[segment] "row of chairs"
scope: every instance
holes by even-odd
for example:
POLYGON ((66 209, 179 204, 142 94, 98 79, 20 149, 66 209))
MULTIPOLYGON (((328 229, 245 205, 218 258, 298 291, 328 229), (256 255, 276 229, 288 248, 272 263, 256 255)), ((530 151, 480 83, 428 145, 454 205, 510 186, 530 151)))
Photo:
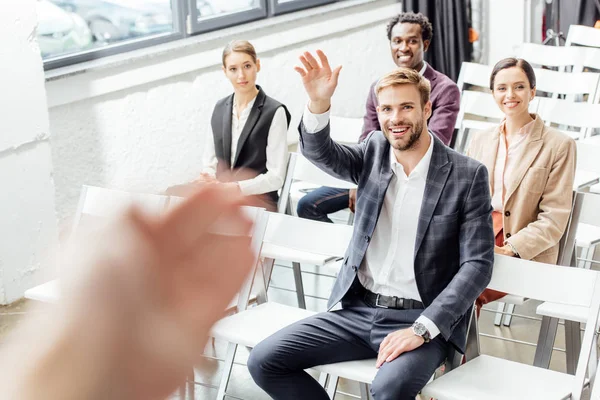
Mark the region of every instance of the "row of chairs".
MULTIPOLYGON (((275 246, 283 249, 288 248, 296 252, 334 259, 343 255, 350 240, 352 229, 349 225, 327 224, 304 220, 280 214, 269 214, 269 220, 262 242, 261 255, 270 246, 275 246)), ((311 315, 311 312, 295 308, 288 309, 281 305, 267 305, 251 309, 245 314, 239 312, 245 310, 251 298, 249 289, 245 286, 235 305, 238 313, 230 319, 226 319, 227 323, 233 323, 236 329, 229 329, 224 321, 215 326, 216 337, 247 346, 252 347, 251 340, 255 340, 254 345, 287 322, 289 318, 295 320, 311 315), (263 321, 250 318, 247 327, 236 319, 246 319, 255 310, 268 320, 263 321)), ((132 202, 138 202, 150 212, 158 212, 177 202, 177 198, 153 195, 133 195, 123 192, 89 187, 84 187, 76 224, 80 225, 87 220, 96 223, 110 212, 114 212, 122 205, 132 202)), ((343 377, 366 383, 370 383, 376 372, 371 362, 365 361, 326 366, 317 369, 334 377, 343 377)), ((253 279, 250 285, 255 284, 262 286, 261 295, 255 297, 259 303, 265 302, 266 295, 267 272, 261 267, 256 270, 262 275, 262 279, 253 279)), ((563 306, 574 306, 585 310, 584 306, 556 300, 553 296, 551 299, 539 298, 563 306)), ((232 365, 235 350, 229 350, 225 365, 232 365)), ((226 367, 221 391, 224 397, 228 375, 226 367)), ((492 286, 493 288, 519 294, 517 290, 492 286)), ((330 379, 326 380, 332 388, 338 379, 330 379)), ((578 287, 578 283, 572 286, 565 280, 566 285, 572 293, 572 287, 578 287)), ((30 292, 27 297, 35 298, 30 292)))

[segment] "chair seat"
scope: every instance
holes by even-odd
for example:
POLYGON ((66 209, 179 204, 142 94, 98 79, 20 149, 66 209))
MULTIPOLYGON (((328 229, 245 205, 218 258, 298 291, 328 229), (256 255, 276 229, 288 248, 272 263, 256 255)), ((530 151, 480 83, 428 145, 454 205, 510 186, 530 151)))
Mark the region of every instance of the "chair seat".
POLYGON ((482 355, 455 369, 426 385, 422 392, 422 398, 435 398, 439 400, 519 400, 548 400, 569 398, 575 376, 502 359, 484 355, 482 355))
POLYGON ((587 321, 589 311, 589 307, 567 305, 548 302, 544 302, 537 307, 536 312, 539 315, 584 323, 587 321))
POLYGON ((333 257, 329 255, 316 254, 294 249, 287 247, 275 245, 270 243, 264 242, 261 252, 261 256, 264 257, 282 261, 305 263, 313 265, 322 266, 339 259, 338 257, 333 257))
POLYGON ((248 347, 253 347, 266 338, 285 327, 305 318, 312 316, 317 313, 307 310, 288 306, 272 302, 268 302, 255 307, 250 308, 245 311, 222 319, 215 324, 212 329, 212 336, 218 339, 221 339, 248 347))
POLYGON ((579 223, 577 227, 576 236, 576 245, 579 247, 590 247, 599 243, 600 243, 600 227, 583 223, 579 223))
POLYGON ((522 305, 529 299, 523 297, 509 294, 497 301, 505 303, 507 304, 522 305))
MULTIPOLYGON (((271 302, 268 302, 231 316, 224 318, 216 323, 212 330, 213 337, 248 347, 254 347, 260 342, 285 327, 305 318, 312 316, 315 312, 271 302)), ((361 382, 371 383, 376 375, 375 359, 352 361, 318 366, 313 369, 337 376, 361 382)))
POLYGON ((365 360, 362 360, 343 362, 313 367, 318 371, 330 374, 339 377, 363 383, 371 384, 376 376, 378 369, 375 367, 376 363, 376 359, 369 359, 365 360))
MULTIPOLYGON (((46 303, 57 303, 60 298, 60 283, 58 278, 27 290, 24 294, 25 298, 46 303)), ((226 310, 231 310, 237 307, 238 297, 237 293, 228 306, 226 310)), ((251 304, 256 302, 257 296, 254 292, 250 297, 249 301, 251 304)))
POLYGON ((59 280, 55 279, 27 290, 24 294, 24 297, 28 299, 48 303, 55 303, 59 301, 60 295, 59 280))
POLYGON ((588 187, 598 184, 600 177, 598 173, 591 171, 584 170, 580 168, 576 170, 573 186, 573 190, 577 191, 582 190, 588 187))

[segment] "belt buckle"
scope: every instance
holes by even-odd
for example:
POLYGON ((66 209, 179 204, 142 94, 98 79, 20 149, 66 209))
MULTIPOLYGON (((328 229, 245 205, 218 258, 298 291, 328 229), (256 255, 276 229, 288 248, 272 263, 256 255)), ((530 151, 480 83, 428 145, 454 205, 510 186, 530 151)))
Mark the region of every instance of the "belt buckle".
POLYGON ((380 305, 379 302, 380 294, 378 293, 376 297, 376 299, 375 306, 380 308, 384 308, 386 309, 390 307, 384 305, 380 305))

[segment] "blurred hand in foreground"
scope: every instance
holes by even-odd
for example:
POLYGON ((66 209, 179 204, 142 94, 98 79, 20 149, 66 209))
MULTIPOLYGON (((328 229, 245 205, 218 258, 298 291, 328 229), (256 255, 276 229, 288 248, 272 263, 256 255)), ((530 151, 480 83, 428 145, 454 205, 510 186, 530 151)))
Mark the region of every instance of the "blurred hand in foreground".
POLYGON ((26 320, 5 344, 0 359, 2 364, 0 383, 6 398, 21 400, 121 399, 134 400, 166 399, 185 379, 186 375, 200 360, 211 326, 218 320, 249 272, 254 257, 250 249, 250 236, 227 236, 212 234, 209 228, 218 220, 224 219, 239 232, 250 232, 251 222, 241 214, 242 195, 217 185, 205 185, 181 204, 162 216, 147 216, 137 209, 131 209, 118 219, 98 231, 74 238, 62 254, 61 263, 78 274, 60 280, 63 285, 60 305, 48 312, 26 320))

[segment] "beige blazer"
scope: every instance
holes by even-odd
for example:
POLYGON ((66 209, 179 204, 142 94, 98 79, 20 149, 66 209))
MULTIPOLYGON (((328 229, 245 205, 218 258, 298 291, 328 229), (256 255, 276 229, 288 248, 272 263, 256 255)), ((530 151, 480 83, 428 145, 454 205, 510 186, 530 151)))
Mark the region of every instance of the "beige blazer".
MULTIPOLYGON (((533 128, 525 140, 521 163, 515 168, 507 183, 503 209, 503 229, 505 242, 512 244, 523 259, 556 264, 558 256, 558 244, 566 228, 572 207, 572 192, 576 163, 576 145, 573 139, 551 127, 545 126, 542 119, 536 114, 533 128)), ((474 134, 466 154, 483 163, 487 168, 492 183, 500 138, 500 131, 498 127, 474 134)))

